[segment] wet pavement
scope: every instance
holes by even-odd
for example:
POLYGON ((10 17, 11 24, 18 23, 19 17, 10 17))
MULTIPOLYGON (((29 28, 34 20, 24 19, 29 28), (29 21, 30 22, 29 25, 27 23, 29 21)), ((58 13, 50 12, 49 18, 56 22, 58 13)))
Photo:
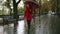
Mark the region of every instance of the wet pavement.
MULTIPOLYGON (((32 20, 31 25, 30 34, 60 34, 60 26, 59 28, 60 24, 60 17, 59 17, 55 15, 42 15, 39 17, 34 17, 36 18, 32 20), (39 21, 39 19, 40 19, 40 20, 39 21)), ((17 34, 27 34, 27 29, 28 31, 27 26, 27 25, 26 21, 22 20, 17 22, 19 23, 17 29, 17 34)), ((3 30, 4 32, 4 34, 14 34, 14 24, 10 24, 8 25, 4 25, 4 27, 1 27, 0 32, 0 34, 2 33, 3 34, 3 30), (2 30, 2 31, 1 32, 1 30, 2 30)))
POLYGON ((2 25, 1 27, 0 25, 0 34, 3 34, 3 30, 4 30, 2 25))

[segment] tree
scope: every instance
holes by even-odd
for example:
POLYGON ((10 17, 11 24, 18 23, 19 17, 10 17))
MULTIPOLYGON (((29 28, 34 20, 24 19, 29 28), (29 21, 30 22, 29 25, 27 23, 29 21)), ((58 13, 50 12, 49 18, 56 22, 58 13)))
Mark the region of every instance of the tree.
POLYGON ((19 0, 17 3, 16 0, 13 0, 13 11, 14 15, 13 13, 15 19, 19 20, 18 19, 18 8, 17 7, 21 0, 19 0))
POLYGON ((53 12, 54 10, 59 17, 60 15, 60 5, 59 7, 60 3, 60 0, 51 0, 52 2, 53 8, 53 12))
POLYGON ((16 30, 17 31, 18 20, 19 18, 18 12, 18 8, 17 7, 21 0, 19 0, 17 3, 16 0, 13 0, 13 16, 15 20, 16 18, 16 22, 14 24, 14 34, 17 34, 16 30))

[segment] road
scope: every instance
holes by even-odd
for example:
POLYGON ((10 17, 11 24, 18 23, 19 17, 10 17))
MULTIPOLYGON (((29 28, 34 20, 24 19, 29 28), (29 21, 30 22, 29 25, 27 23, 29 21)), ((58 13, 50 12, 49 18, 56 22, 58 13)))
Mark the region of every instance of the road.
MULTIPOLYGON (((35 20, 33 19, 31 23, 31 29, 30 29, 30 34, 57 34, 60 33, 60 27, 59 26, 60 25, 60 17, 57 16, 55 15, 55 16, 54 15, 41 15, 40 17, 36 17, 35 20), (39 18, 40 18, 40 21, 39 21, 39 18)), ((18 24, 18 26, 17 26, 17 34, 27 34, 27 24, 26 24, 26 21, 22 20, 21 21, 18 21, 19 24, 18 24)), ((2 33, 3 34, 2 32, 3 32, 3 29, 4 29, 4 34, 14 34, 14 24, 4 25, 4 28, 3 27, 0 29, 1 32, 0 33, 2 33), (2 30, 2 31, 1 30, 2 30)))

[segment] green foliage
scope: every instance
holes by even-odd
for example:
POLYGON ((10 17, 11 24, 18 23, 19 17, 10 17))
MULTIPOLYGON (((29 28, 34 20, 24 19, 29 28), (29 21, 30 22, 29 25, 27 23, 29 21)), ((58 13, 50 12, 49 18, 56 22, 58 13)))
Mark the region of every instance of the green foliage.
POLYGON ((18 11, 18 13, 24 13, 24 8, 19 8, 18 11))
POLYGON ((35 12, 38 13, 39 13, 39 8, 35 9, 35 12))
POLYGON ((0 15, 2 15, 2 11, 0 9, 0 15))
POLYGON ((58 11, 60 11, 60 3, 58 6, 58 11))
POLYGON ((60 0, 51 0, 52 2, 52 9, 54 12, 57 8, 58 11, 55 12, 59 12, 60 10, 60 0))

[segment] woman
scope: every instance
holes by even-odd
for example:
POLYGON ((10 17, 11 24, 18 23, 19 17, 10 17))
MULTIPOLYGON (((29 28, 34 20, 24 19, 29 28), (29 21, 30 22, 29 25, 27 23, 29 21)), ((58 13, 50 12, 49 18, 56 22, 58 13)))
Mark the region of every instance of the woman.
POLYGON ((32 8, 29 4, 25 4, 24 16, 25 20, 27 21, 28 29, 28 34, 29 34, 30 27, 32 18, 32 8))

